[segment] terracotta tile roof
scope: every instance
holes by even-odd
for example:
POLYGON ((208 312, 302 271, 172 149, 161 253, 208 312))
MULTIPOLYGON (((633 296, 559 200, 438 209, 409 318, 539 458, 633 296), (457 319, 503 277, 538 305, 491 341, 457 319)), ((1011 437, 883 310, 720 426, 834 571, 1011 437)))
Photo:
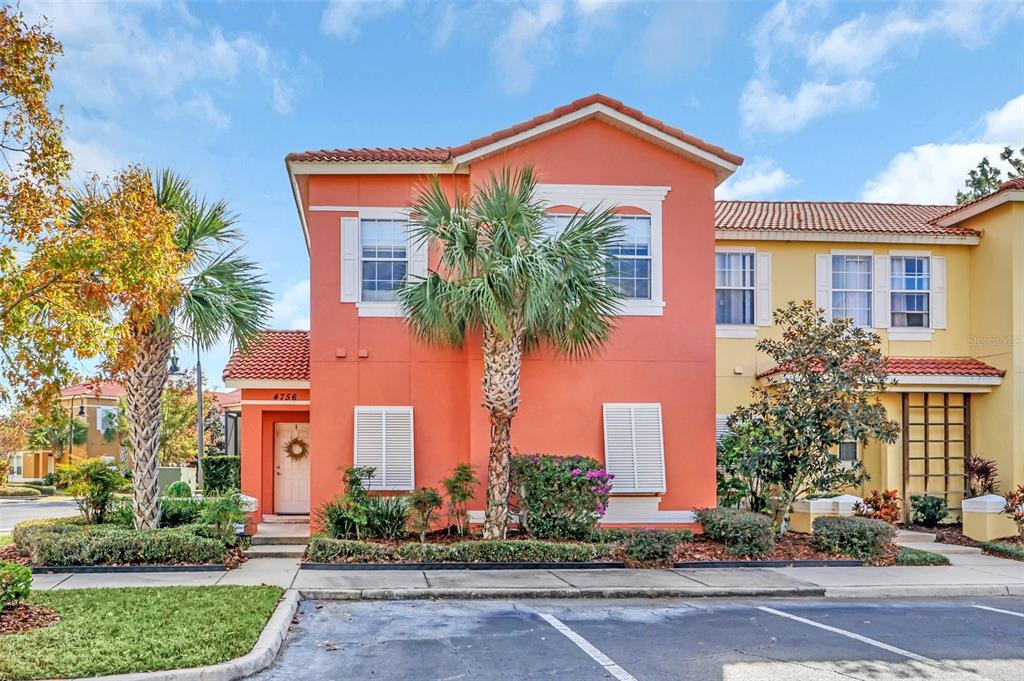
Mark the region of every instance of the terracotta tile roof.
POLYGON ((429 147, 427 148, 364 148, 330 149, 292 153, 287 155, 286 160, 291 161, 324 162, 421 162, 427 163, 438 162, 445 162, 451 158, 451 149, 447 147, 429 147))
POLYGON ((743 159, 719 146, 707 142, 625 105, 619 101, 600 94, 593 94, 552 110, 523 122, 455 147, 405 148, 372 148, 328 149, 287 154, 286 161, 333 162, 445 162, 456 156, 462 155, 528 130, 594 104, 601 104, 650 126, 663 133, 687 143, 736 165, 742 164, 743 159))
MULTIPOLYGON (((991 376, 1002 377, 1005 372, 974 358, 957 357, 913 358, 889 357, 886 362, 890 375, 964 376, 991 376)), ((784 372, 779 365, 756 374, 758 379, 784 372)))
POLYGON ((69 397, 82 395, 102 397, 120 397, 124 395, 124 389, 120 383, 112 381, 90 381, 65 388, 61 392, 61 397, 69 397))
POLYGON ((220 392, 214 392, 213 395, 217 405, 221 410, 240 405, 241 399, 241 390, 239 389, 220 392))
POLYGON ((973 236, 980 233, 972 229, 934 225, 931 221, 951 210, 951 206, 852 202, 757 201, 716 200, 715 227, 720 230, 756 230, 813 231, 859 233, 880 233, 973 236))
POLYGON ((1024 177, 1019 177, 1007 181, 1001 184, 999 188, 993 192, 964 204, 953 207, 946 212, 933 218, 933 222, 950 217, 978 203, 986 200, 1002 192, 1015 190, 1019 191, 1024 190, 1024 177))
POLYGON ((309 332, 304 330, 269 330, 263 332, 247 353, 243 354, 236 349, 232 354, 223 372, 223 380, 309 380, 309 332))

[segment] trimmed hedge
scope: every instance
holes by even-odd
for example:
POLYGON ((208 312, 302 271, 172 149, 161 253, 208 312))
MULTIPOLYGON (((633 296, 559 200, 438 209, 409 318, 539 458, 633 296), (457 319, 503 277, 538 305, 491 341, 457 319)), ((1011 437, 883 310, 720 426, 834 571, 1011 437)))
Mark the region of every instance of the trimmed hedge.
POLYGON ((895 560, 896 565, 907 566, 951 565, 949 559, 944 555, 928 551, 906 547, 900 547, 895 560))
POLYGON ((41 491, 33 487, 23 486, 2 486, 0 489, 0 497, 33 496, 41 496, 41 491))
POLYGON ((67 518, 52 518, 24 521, 15 525, 12 531, 12 541, 25 553, 29 553, 33 544, 39 537, 55 533, 75 532, 82 531, 86 524, 80 517, 69 517, 67 518))
POLYGON ((0 561, 0 611, 28 597, 30 592, 32 577, 30 568, 12 562, 0 561))
POLYGON ((203 478, 203 484, 206 492, 231 490, 240 489, 240 472, 241 460, 239 456, 218 455, 218 456, 202 456, 203 478))
POLYGON ((397 546, 362 541, 334 539, 321 535, 314 535, 309 542, 306 559, 310 562, 396 562, 419 563, 437 562, 496 563, 531 562, 588 562, 614 559, 617 548, 612 545, 580 543, 555 543, 533 540, 476 540, 448 544, 408 543, 397 546))
POLYGON ((705 536, 722 543, 728 552, 738 557, 756 559, 769 554, 774 547, 775 534, 771 519, 764 515, 733 508, 711 508, 697 510, 697 519, 702 524, 705 536))
POLYGON ((997 541, 990 541, 986 542, 982 542, 978 545, 987 553, 1009 559, 1020 561, 1024 561, 1024 545, 1010 543, 997 541))
POLYGON ((677 544, 693 541, 693 532, 686 529, 635 529, 601 528, 592 533, 592 540, 599 543, 616 544, 622 548, 625 559, 631 563, 646 564, 668 564, 674 562, 677 544))
POLYGON ((20 486, 32 488, 39 490, 42 495, 51 495, 56 493, 56 487, 53 485, 47 485, 42 483, 32 482, 23 482, 18 485, 20 486))
POLYGON ((815 544, 821 549, 830 553, 846 555, 863 560, 873 560, 884 556, 896 533, 896 528, 881 520, 854 516, 855 517, 821 517, 815 519, 812 526, 815 544))

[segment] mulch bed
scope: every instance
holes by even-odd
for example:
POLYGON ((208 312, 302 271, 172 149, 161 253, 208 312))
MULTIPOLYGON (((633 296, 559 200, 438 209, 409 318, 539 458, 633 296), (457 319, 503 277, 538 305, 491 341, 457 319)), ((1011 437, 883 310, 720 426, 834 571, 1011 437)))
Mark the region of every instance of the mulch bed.
POLYGON ((226 568, 229 570, 235 569, 248 560, 248 558, 245 554, 245 550, 240 544, 227 549, 227 553, 225 561, 226 568))
MULTIPOLYGON (((777 538, 773 551, 757 560, 826 560, 849 559, 850 557, 831 554, 821 550, 814 546, 811 536, 791 532, 777 538)), ((691 541, 680 544, 677 548, 676 561, 741 561, 750 559, 740 558, 728 552, 723 544, 698 535, 691 541)))
POLYGON ((906 530, 923 532, 936 534, 936 543, 952 544, 965 546, 976 547, 980 543, 963 534, 962 524, 946 524, 931 528, 917 525, 907 524, 899 526, 906 530))
POLYGON ((59 621, 60 617, 58 613, 44 606, 32 605, 23 603, 0 611, 0 635, 21 633, 49 626, 59 621))
POLYGON ((29 556, 21 554, 20 550, 15 544, 8 544, 0 549, 0 561, 3 561, 15 563, 23 565, 30 565, 29 556))

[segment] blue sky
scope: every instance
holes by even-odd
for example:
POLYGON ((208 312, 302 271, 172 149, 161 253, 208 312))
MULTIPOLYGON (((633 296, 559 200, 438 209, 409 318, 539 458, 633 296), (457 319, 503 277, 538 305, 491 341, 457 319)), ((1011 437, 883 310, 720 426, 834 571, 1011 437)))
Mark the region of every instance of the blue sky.
MULTIPOLYGON (((724 198, 951 202, 967 169, 1008 143, 1024 147, 1024 3, 835 3, 823 2, 669 3, 580 0, 490 3, 339 0, 327 3, 170 2, 21 4, 30 16, 47 18, 66 49, 55 76, 55 101, 63 105, 77 173, 109 174, 128 163, 173 168, 191 177, 199 191, 230 203, 248 240, 246 251, 263 266, 275 292, 274 328, 305 328, 308 323, 308 262, 283 164, 286 152, 325 147, 456 145, 596 91, 604 93, 747 158, 744 168, 718 192, 724 198)), ((203 358, 215 387, 228 354, 226 343, 203 358)))

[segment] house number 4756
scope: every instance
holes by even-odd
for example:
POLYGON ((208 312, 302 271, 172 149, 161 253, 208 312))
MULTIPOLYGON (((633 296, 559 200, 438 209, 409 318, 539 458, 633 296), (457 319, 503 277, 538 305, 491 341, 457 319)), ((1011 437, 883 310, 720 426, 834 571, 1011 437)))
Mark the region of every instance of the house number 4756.
POLYGON ((289 401, 297 400, 297 393, 275 393, 273 397, 274 400, 278 400, 289 401))

